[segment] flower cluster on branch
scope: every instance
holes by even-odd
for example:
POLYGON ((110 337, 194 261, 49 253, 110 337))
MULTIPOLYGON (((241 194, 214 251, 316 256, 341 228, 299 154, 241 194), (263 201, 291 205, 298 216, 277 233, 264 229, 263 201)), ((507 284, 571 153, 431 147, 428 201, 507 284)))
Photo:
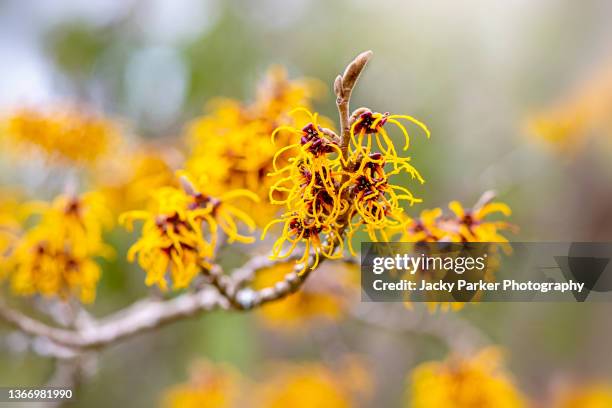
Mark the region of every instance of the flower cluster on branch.
POLYGON ((395 124, 401 131, 405 139, 404 151, 409 147, 409 136, 405 126, 396 119, 402 118, 409 120, 421 127, 428 137, 430 133, 426 126, 410 116, 374 113, 367 108, 359 108, 350 118, 350 142, 347 149, 343 151, 341 139, 334 131, 319 124, 317 115, 302 108, 295 111, 307 113, 311 121, 301 129, 282 125, 272 135, 273 140, 277 133, 287 131, 295 135, 296 142, 279 150, 274 157, 273 164, 274 170, 270 175, 279 179, 270 188, 270 202, 285 206, 285 212, 277 219, 270 222, 263 231, 263 237, 274 224, 282 224, 282 231, 273 248, 272 256, 280 260, 290 256, 300 244, 304 244, 303 254, 297 263, 302 265, 302 270, 316 267, 321 257, 335 259, 343 257, 345 234, 348 238, 348 249, 355 256, 352 240, 355 233, 363 227, 372 240, 388 239, 385 230, 400 225, 403 201, 410 205, 421 201, 407 188, 392 182, 391 178, 403 172, 422 183, 424 179, 410 163, 410 157, 401 157, 384 127, 386 123, 395 124), (286 166, 276 167, 277 158, 286 156, 286 166), (314 255, 314 262, 308 266, 311 251, 314 255))
POLYGON ((221 231, 227 236, 230 243, 235 241, 249 243, 255 239, 240 233, 238 223, 242 223, 252 232, 256 226, 251 217, 240 209, 229 203, 233 199, 246 196, 254 201, 260 200, 255 194, 247 190, 235 190, 226 193, 217 198, 203 193, 185 173, 181 177, 181 188, 167 187, 158 190, 154 198, 155 204, 152 211, 133 211, 123 214, 119 221, 131 229, 134 220, 143 220, 142 237, 129 249, 128 258, 132 262, 138 255, 138 263, 147 272, 146 285, 156 285, 163 290, 167 290, 167 273, 169 272, 174 289, 186 288, 201 271, 212 268, 215 252, 221 231))

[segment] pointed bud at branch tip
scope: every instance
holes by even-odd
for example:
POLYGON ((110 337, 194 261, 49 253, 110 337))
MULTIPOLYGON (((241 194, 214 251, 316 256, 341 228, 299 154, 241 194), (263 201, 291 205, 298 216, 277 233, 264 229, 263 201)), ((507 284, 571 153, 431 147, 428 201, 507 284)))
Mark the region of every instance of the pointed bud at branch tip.
POLYGON ((349 93, 354 87, 356 82, 367 63, 372 56, 373 52, 369 50, 358 55, 347 67, 342 75, 343 89, 345 95, 347 90, 349 93))
POLYGON ((368 50, 358 55, 346 68, 343 74, 337 77, 334 83, 334 90, 337 96, 336 102, 340 119, 341 130, 340 134, 341 138, 341 150, 346 160, 350 134, 349 111, 349 107, 352 91, 361 73, 369 60, 373 55, 372 51, 368 50))

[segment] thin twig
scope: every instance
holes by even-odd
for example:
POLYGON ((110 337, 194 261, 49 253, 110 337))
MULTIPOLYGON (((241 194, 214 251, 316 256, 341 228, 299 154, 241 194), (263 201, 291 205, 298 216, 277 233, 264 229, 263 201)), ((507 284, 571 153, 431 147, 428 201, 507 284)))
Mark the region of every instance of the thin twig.
MULTIPOLYGON (((52 326, 32 318, 0 302, 0 320, 31 336, 45 338, 58 345, 74 349, 85 349, 100 348, 144 332, 155 329, 181 319, 195 316, 214 309, 248 310, 266 303, 284 298, 300 288, 308 276, 307 272, 300 275, 294 271, 287 275, 284 280, 271 287, 256 291, 247 288, 236 290, 242 282, 233 280, 231 276, 223 275, 219 269, 214 268, 215 288, 205 288, 194 293, 187 293, 168 300, 145 299, 138 302, 101 320, 88 322, 88 324, 74 329, 65 329, 52 326)), ((238 270, 240 273, 237 277, 251 276, 259 270, 288 260, 264 262, 259 258, 256 263, 252 260, 238 270)))
POLYGON ((341 128, 341 138, 342 142, 341 147, 345 160, 347 157, 348 146, 350 141, 349 106, 352 92, 361 73, 369 60, 373 54, 372 51, 365 51, 358 55, 346 68, 343 74, 336 77, 334 84, 334 91, 336 95, 336 103, 339 113, 339 117, 341 128))
MULTIPOLYGON (((49 388, 59 388, 71 390, 74 396, 82 382, 87 370, 84 367, 89 356, 81 355, 70 359, 60 360, 55 360, 55 368, 53 374, 45 386, 49 388)), ((57 400, 49 403, 46 407, 60 408, 66 406, 71 406, 70 400, 57 400)))
POLYGON ((67 347, 79 349, 99 348, 137 334, 160 327, 169 323, 220 307, 227 308, 227 301, 212 289, 206 289, 198 292, 181 295, 173 299, 164 301, 154 300, 143 300, 115 314, 87 327, 75 329, 63 329, 51 326, 36 320, 18 311, 8 308, 5 304, 0 304, 0 319, 29 335, 45 337, 56 343, 67 347))
POLYGON ((416 333, 434 336, 444 341, 452 351, 467 353, 472 352, 490 343, 486 335, 468 321, 463 319, 455 313, 446 313, 442 312, 436 313, 431 312, 425 308, 415 307, 410 311, 399 305, 393 306, 377 303, 361 303, 355 308, 351 310, 352 317, 369 325, 395 332, 416 333))

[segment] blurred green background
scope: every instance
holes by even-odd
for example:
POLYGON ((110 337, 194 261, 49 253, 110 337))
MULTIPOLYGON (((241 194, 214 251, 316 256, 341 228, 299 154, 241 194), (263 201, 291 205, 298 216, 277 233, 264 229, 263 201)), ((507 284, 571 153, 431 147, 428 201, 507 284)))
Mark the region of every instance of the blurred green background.
MULTIPOLYGON (((455 198, 470 206, 484 190, 493 189, 515 210, 511 220, 522 228, 512 239, 527 241, 612 240, 612 175, 610 135, 602 133, 574 158, 563 157, 525 131, 525 121, 533 112, 551 105, 612 55, 612 3, 604 0, 569 1, 556 0, 499 2, 345 1, 330 2, 321 0, 274 1, 154 0, 33 1, 3 0, 0 7, 0 110, 27 104, 51 104, 62 101, 81 101, 127 121, 133 130, 146 138, 179 137, 185 122, 199 114, 208 99, 221 95, 249 101, 257 83, 271 64, 286 65, 292 77, 313 77, 328 84, 360 50, 373 49, 374 56, 354 94, 352 107, 366 105, 374 110, 410 114, 427 123, 433 133, 430 141, 413 132, 412 160, 428 182, 415 190, 425 203, 412 209, 415 214, 423 208, 443 206, 455 198)), ((376 405, 396 405, 403 395, 405 374, 419 361, 444 356, 444 345, 430 336, 376 329, 352 320, 304 328, 296 333, 281 333, 262 327, 253 315, 216 313, 163 328, 158 333, 142 335, 103 352, 92 378, 84 384, 76 406, 106 406, 111 399, 117 406, 152 407, 166 387, 187 379, 189 363, 200 358, 231 362, 255 378, 266 361, 273 359, 321 359, 327 351, 326 336, 332 336, 352 352, 365 355, 377 375, 376 405)), ((606 348, 612 341, 609 304, 486 304, 466 308, 459 314, 509 350, 510 366, 523 390, 536 394, 556 376, 612 376, 612 356, 606 348)), ((144 295, 143 273, 120 257, 106 265, 93 313, 100 315, 117 309, 144 295)), ((48 360, 19 350, 19 335, 2 329, 0 340, 0 385, 43 384, 53 368, 48 360)), ((16 174, 4 163, 0 163, 0 183, 36 185, 33 174, 16 174)), ((316 109, 334 120, 337 115, 331 90, 317 102, 316 109)), ((126 247, 125 236, 112 237, 126 247)))

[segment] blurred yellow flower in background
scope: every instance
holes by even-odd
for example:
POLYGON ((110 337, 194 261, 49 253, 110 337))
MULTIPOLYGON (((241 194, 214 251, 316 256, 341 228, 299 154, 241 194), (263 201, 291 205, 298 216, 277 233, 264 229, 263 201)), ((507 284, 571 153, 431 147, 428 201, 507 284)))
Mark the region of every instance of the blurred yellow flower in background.
POLYGON ((466 209, 457 201, 453 201, 449 203, 449 209, 456 215, 455 224, 445 226, 447 230, 459 238, 460 241, 471 242, 508 242, 507 238, 498 233, 500 230, 513 229, 512 225, 505 221, 494 221, 486 220, 487 216, 493 213, 500 213, 507 218, 513 213, 507 204, 499 202, 490 202, 472 209, 466 209))
POLYGON ((163 408, 217 408, 246 406, 259 408, 292 407, 342 408, 354 406, 372 394, 372 379, 359 355, 346 355, 328 366, 318 362, 297 363, 293 362, 276 362, 267 367, 265 375, 256 381, 252 381, 244 377, 232 366, 202 361, 193 366, 189 382, 169 388, 163 395, 162 402, 163 408))
POLYGON ((284 363, 274 367, 274 373, 272 377, 260 383, 254 393, 254 406, 264 408, 283 408, 287 407, 306 408, 316 407, 325 408, 341 408, 354 406, 369 396, 371 385, 371 379, 362 362, 355 358, 349 357, 331 368, 319 363, 284 363))
POLYGON ((562 391, 556 398, 553 404, 552 403, 553 408, 607 408, 612 407, 612 383, 594 383, 581 386, 571 387, 562 391))
POLYGON ((417 408, 479 408, 483 407, 512 408, 525 407, 527 403, 524 397, 516 387, 511 378, 504 368, 501 351, 496 348, 487 348, 472 356, 451 356, 448 360, 441 362, 427 362, 420 365, 415 368, 409 378, 410 387, 406 403, 406 407, 417 408))
POLYGON ((190 379, 188 383, 175 386, 166 391, 163 397, 162 407, 167 408, 224 408, 235 407, 240 394, 241 377, 239 373, 231 367, 227 365, 215 364, 208 362, 200 362, 193 367, 190 379))
POLYGON ((266 408, 302 407, 306 408, 315 407, 343 408, 352 406, 350 398, 338 383, 334 375, 325 368, 314 364, 289 369, 278 373, 278 377, 263 385, 260 391, 260 399, 259 407, 266 408))
MULTIPOLYGON (((399 241, 423 244, 433 242, 478 242, 491 243, 485 248, 481 248, 488 256, 487 267, 483 275, 478 277, 488 281, 494 280, 493 274, 501 261, 499 247, 510 252, 510 248, 502 245, 509 240, 501 233, 506 230, 515 231, 516 227, 506 221, 489 219, 490 215, 498 213, 505 217, 509 217, 512 212, 509 206, 504 203, 491 201, 485 192, 485 200, 478 203, 472 208, 466 208, 456 200, 449 203, 450 214, 444 214, 441 208, 427 209, 423 210, 418 218, 411 218, 405 215, 400 226, 389 229, 388 234, 399 241)), ((438 300, 432 298, 427 304, 430 310, 455 311, 462 309, 466 303, 462 302, 438 300)), ((444 278, 446 270, 430 269, 422 272, 420 276, 431 282, 434 282, 444 278)), ((406 274, 405 279, 414 279, 416 275, 406 274)), ((412 304, 408 298, 404 304, 410 308, 412 304)), ((421 250, 427 250, 427 246, 421 244, 421 250)), ((474 300, 478 299, 480 293, 476 293, 474 300)), ((432 297, 444 296, 431 294, 432 297)))
POLYGON ((566 154, 574 154, 582 149, 588 138, 594 134, 612 135, 612 120, 610 116, 612 109, 612 62, 609 61, 599 67, 571 91, 564 95, 560 101, 545 109, 532 115, 527 121, 527 131, 549 143, 560 152, 566 154))
POLYGON ((447 236, 446 232, 439 226, 443 213, 441 208, 434 208, 432 209, 426 209, 422 210, 419 217, 415 218, 406 217, 405 221, 400 228, 402 234, 399 240, 401 241, 414 242, 438 242, 447 236))
POLYGON ((96 286, 102 272, 93 258, 110 256, 114 253, 103 241, 103 231, 111 227, 113 220, 104 203, 103 197, 97 193, 88 193, 81 196, 63 195, 56 198, 51 205, 44 203, 30 203, 25 205, 27 211, 40 214, 40 219, 36 225, 24 233, 18 240, 8 259, 8 274, 14 294, 27 296, 37 294, 47 297, 59 297, 66 300, 69 296, 75 296, 85 303, 91 303, 95 298, 96 286))
POLYGON ((3 264, 7 260, 12 247, 17 239, 21 226, 17 216, 19 205, 15 199, 15 192, 4 190, 0 190, 0 278, 2 278, 6 272, 3 264))
POLYGON ((0 131, 10 143, 9 147, 13 149, 40 152, 50 161, 65 164, 90 164, 96 161, 111 151, 119 139, 120 135, 116 126, 107 119, 74 107, 63 107, 44 110, 25 108, 19 110, 1 119, 0 131))
POLYGON ((229 189, 248 189, 260 196, 261 202, 244 201, 239 204, 246 212, 259 215, 256 220, 259 225, 265 225, 274 215, 278 209, 267 201, 269 188, 274 181, 266 176, 273 170, 272 162, 278 148, 291 144, 291 133, 282 131, 277 136, 277 147, 270 143, 270 135, 280 123, 289 123, 300 127, 306 123, 306 116, 289 115, 290 110, 297 106, 308 106, 320 87, 318 82, 306 80, 288 80, 286 71, 280 67, 272 67, 259 88, 254 102, 250 104, 242 104, 238 101, 226 99, 216 101, 210 105, 210 112, 192 121, 186 131, 186 139, 189 146, 190 155, 186 164, 186 169, 194 174, 207 176, 207 191, 214 195, 221 194, 229 189))
POLYGON ((503 230, 516 231, 516 227, 506 221, 487 219, 491 214, 498 213, 505 217, 509 217, 513 213, 507 204, 500 202, 489 202, 478 204, 473 208, 464 208, 462 204, 457 201, 451 201, 448 206, 452 214, 445 215, 440 208, 423 210, 418 218, 411 218, 406 216, 400 228, 393 231, 391 235, 400 234, 398 240, 408 242, 490 242, 499 243, 508 242, 507 238, 501 234, 503 230))
POLYGON ((114 213, 119 213, 146 207, 147 203, 150 199, 153 191, 166 186, 178 186, 170 161, 161 149, 157 149, 152 146, 145 145, 133 151, 124 151, 109 158, 102 163, 99 170, 95 172, 94 176, 97 189, 106 196, 108 202, 114 213))

